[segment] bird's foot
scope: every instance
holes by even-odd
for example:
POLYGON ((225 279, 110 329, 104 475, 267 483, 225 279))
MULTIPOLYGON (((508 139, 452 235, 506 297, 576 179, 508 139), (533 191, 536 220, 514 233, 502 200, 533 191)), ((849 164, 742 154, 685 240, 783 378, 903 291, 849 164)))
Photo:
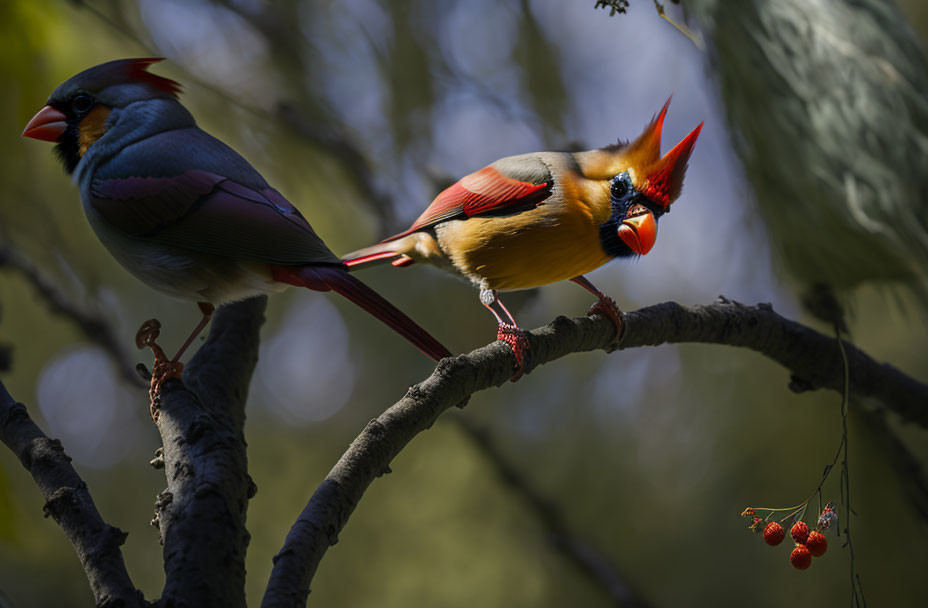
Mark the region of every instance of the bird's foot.
POLYGON ((516 372, 509 380, 514 382, 521 378, 524 372, 523 364, 525 351, 530 350, 530 343, 524 331, 515 325, 506 323, 500 323, 497 336, 497 340, 502 341, 509 345, 516 360, 516 372))
POLYGON ((599 313, 608 317, 613 323, 616 329, 615 337, 616 341, 621 337, 624 324, 623 325, 622 313, 613 299, 603 294, 597 302, 592 305, 588 311, 588 315, 599 313))
POLYGON ((153 365, 152 377, 150 387, 150 411, 153 421, 157 423, 160 407, 160 393, 162 384, 167 380, 176 379, 181 379, 184 365, 178 361, 160 360, 156 359, 153 365))
POLYGON ((136 344, 139 349, 150 348, 154 355, 154 360, 150 386, 150 412, 153 420, 157 422, 159 409, 158 404, 161 385, 164 381, 171 379, 180 379, 184 364, 168 359, 163 350, 156 342, 160 334, 161 323, 156 319, 151 319, 142 324, 136 335, 136 344))

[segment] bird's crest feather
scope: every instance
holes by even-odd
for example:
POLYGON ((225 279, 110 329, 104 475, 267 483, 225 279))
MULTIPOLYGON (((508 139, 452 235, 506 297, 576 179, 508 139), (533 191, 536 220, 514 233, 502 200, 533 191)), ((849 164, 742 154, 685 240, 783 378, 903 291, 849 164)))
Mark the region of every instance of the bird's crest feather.
POLYGON ((81 87, 93 91, 100 91, 111 85, 134 83, 144 84, 176 98, 182 89, 180 83, 165 77, 157 75, 147 71, 151 65, 165 59, 158 57, 146 57, 115 60, 92 67, 80 73, 68 81, 79 83, 81 87))

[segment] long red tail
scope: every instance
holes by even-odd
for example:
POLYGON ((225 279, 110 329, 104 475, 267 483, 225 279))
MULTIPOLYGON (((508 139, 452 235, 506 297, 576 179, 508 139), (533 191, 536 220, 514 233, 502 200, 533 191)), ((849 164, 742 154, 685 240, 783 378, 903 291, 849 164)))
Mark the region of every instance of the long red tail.
POLYGON ((292 267, 270 266, 274 280, 318 291, 332 290, 348 299, 390 327, 427 355, 436 361, 451 355, 450 351, 410 318, 365 284, 349 273, 344 266, 328 265, 314 265, 301 267, 292 267))

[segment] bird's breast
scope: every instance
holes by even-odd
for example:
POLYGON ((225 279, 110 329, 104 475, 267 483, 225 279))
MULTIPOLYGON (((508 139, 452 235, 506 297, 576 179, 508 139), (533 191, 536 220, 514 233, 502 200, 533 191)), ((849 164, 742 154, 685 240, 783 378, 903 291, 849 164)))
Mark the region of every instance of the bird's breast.
POLYGON ((549 200, 534 209, 509 216, 497 217, 476 217, 445 222, 435 228, 439 244, 457 270, 483 288, 506 290, 526 289, 571 278, 594 270, 612 259, 603 251, 599 237, 598 218, 588 206, 578 201, 565 202, 549 200))

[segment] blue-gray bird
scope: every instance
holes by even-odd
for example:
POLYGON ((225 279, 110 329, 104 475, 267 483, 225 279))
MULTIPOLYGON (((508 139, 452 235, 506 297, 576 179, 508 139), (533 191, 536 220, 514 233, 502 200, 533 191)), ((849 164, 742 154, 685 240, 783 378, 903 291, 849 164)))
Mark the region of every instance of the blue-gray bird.
POLYGON ((178 102, 179 83, 146 71, 158 58, 116 60, 85 70, 61 84, 27 126, 23 136, 55 143, 66 170, 80 187, 81 198, 88 221, 105 247, 127 270, 153 288, 170 295, 200 303, 204 318, 178 353, 169 362, 154 342, 153 327, 140 335, 140 346, 152 346, 156 355, 153 395, 162 380, 180 374, 179 356, 205 326, 215 306, 296 285, 319 291, 336 291, 392 328, 436 361, 451 353, 417 324, 352 275, 314 231, 306 219, 243 158, 225 144, 198 128, 191 114, 178 102))

